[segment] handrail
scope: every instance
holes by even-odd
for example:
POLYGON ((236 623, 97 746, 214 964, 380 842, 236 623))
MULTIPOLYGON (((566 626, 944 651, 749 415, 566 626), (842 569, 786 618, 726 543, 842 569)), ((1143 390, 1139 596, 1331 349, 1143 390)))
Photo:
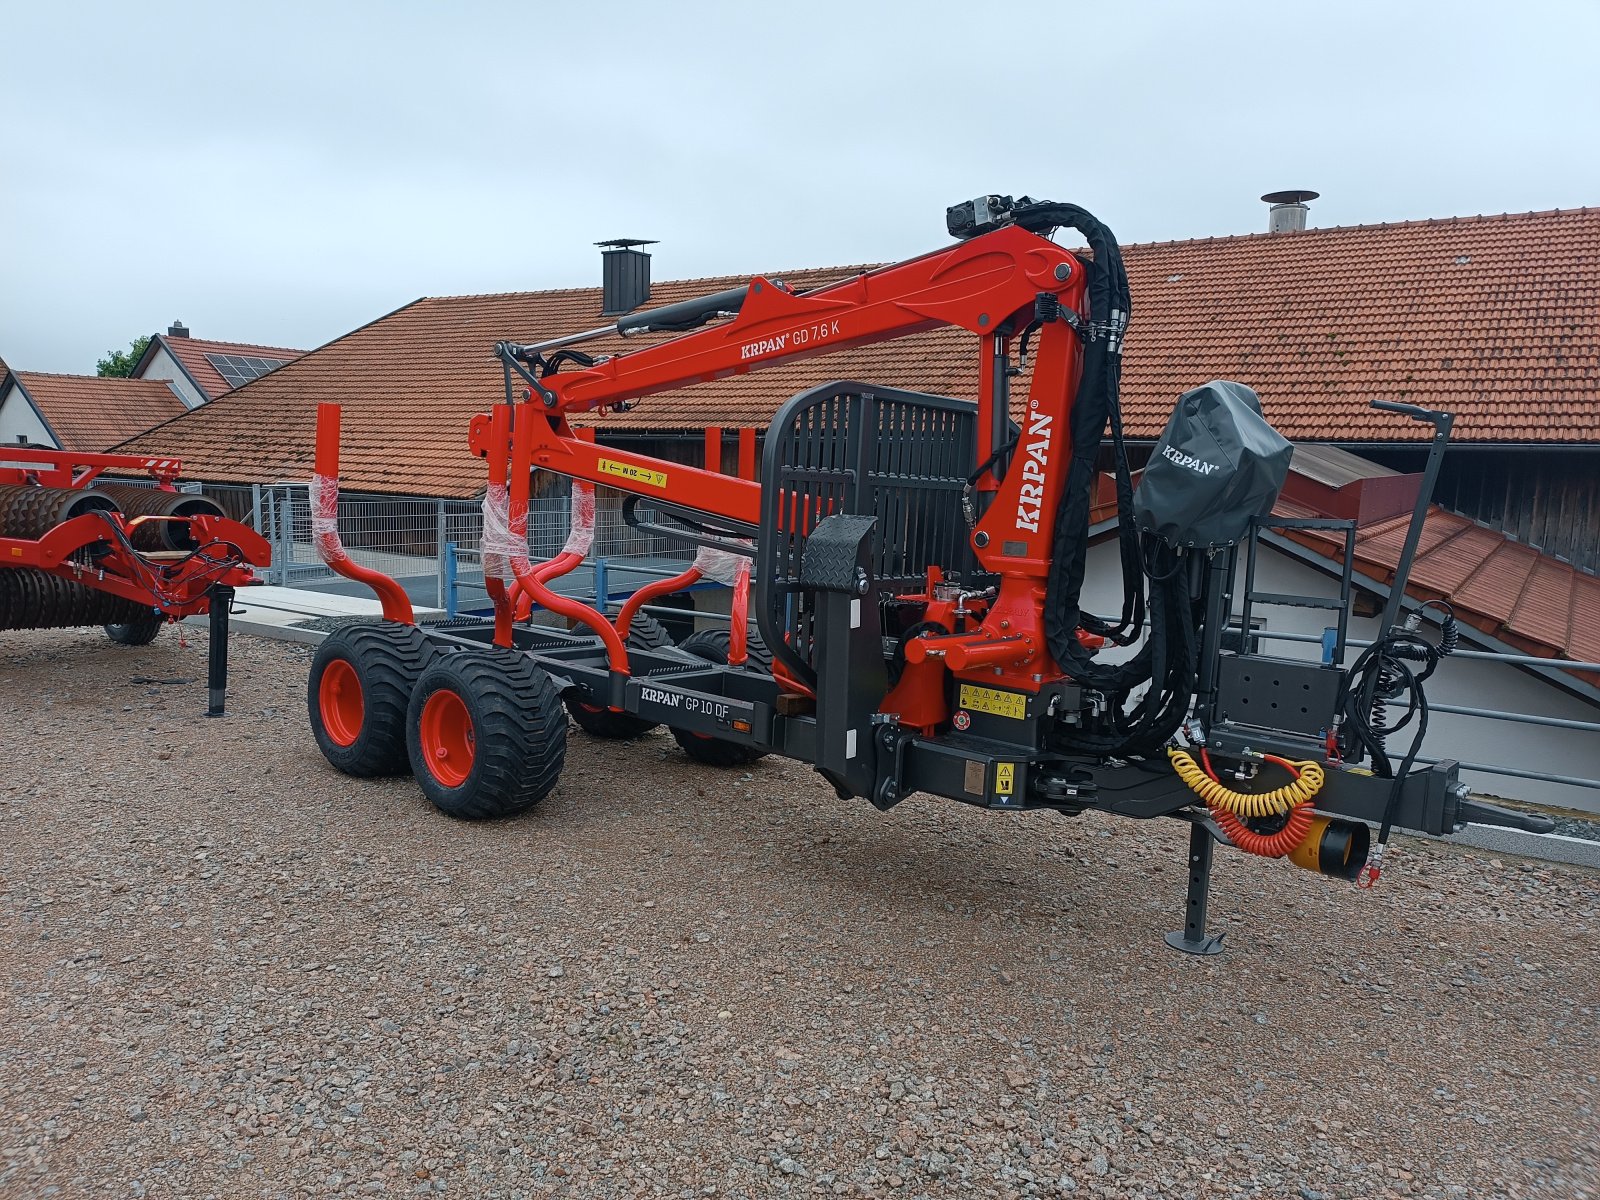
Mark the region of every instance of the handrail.
MULTIPOLYGON (((1477 659, 1519 665, 1530 665, 1556 668, 1564 670, 1600 671, 1600 662, 1580 661, 1534 655, 1525 655, 1488 651, 1478 651, 1458 648, 1451 652, 1451 658, 1477 659)), ((1249 638, 1321 644, 1322 635, 1288 633, 1262 629, 1249 631, 1249 638)), ((1372 640, 1348 639, 1347 646, 1365 648, 1373 645, 1372 640)))

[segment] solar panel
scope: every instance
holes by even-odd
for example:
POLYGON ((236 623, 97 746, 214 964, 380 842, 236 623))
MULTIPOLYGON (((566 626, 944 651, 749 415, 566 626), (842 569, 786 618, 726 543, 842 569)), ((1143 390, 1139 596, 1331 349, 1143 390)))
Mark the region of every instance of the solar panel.
POLYGON ((260 357, 206 352, 205 357, 229 385, 230 389, 238 387, 273 370, 289 361, 260 357))

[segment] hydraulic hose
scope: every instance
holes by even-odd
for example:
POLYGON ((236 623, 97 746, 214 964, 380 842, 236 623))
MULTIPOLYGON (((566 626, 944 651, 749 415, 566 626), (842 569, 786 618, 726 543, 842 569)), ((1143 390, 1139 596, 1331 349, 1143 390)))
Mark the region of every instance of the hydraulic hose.
POLYGON ((1265 793, 1241 793, 1228 788, 1207 769, 1203 770, 1187 752, 1169 747, 1168 756, 1181 780, 1207 803, 1214 820, 1237 848, 1262 857, 1281 857, 1296 849, 1310 832, 1313 818, 1312 800, 1326 780, 1323 766, 1310 760, 1296 762, 1269 755, 1264 758, 1289 770, 1294 777, 1290 783, 1265 793), (1250 829, 1241 818, 1274 816, 1288 814, 1282 829, 1269 834, 1250 829))
POLYGON ((1265 758, 1290 770, 1296 776, 1289 784, 1265 793, 1244 793, 1235 791, 1205 773, 1191 755, 1176 748, 1169 748, 1168 755, 1178 776, 1212 808, 1241 816, 1260 817, 1276 815, 1289 811, 1292 807, 1309 802, 1321 789, 1325 778, 1323 766, 1313 761, 1292 762, 1272 755, 1265 758))

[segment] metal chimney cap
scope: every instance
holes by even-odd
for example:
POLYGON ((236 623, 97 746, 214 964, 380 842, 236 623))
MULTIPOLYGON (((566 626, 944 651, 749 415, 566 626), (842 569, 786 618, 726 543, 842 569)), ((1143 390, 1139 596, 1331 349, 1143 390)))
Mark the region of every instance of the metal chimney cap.
POLYGON ((1269 193, 1259 197, 1262 201, 1271 204, 1283 204, 1302 203, 1319 198, 1320 193, 1314 191, 1297 189, 1292 189, 1269 193))
POLYGON ((658 240, 652 239, 618 238, 594 243, 597 247, 623 249, 655 244, 659 244, 658 240))

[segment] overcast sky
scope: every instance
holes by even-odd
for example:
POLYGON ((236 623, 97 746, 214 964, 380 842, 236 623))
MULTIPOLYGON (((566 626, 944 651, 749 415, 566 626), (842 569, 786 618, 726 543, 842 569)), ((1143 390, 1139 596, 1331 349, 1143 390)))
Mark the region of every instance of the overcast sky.
POLYGON ((92 373, 102 352, 182 318, 196 336, 312 348, 421 295, 526 290, 598 283, 600 238, 653 237, 657 279, 901 259, 943 244, 947 204, 991 190, 1080 202, 1127 243, 1262 231, 1264 191, 1314 188, 1313 224, 1348 224, 1600 204, 1600 3, 1561 3, 1048 3, 630 3, 58 3, 6 4, 0 38, 0 354, 18 369, 92 373))

